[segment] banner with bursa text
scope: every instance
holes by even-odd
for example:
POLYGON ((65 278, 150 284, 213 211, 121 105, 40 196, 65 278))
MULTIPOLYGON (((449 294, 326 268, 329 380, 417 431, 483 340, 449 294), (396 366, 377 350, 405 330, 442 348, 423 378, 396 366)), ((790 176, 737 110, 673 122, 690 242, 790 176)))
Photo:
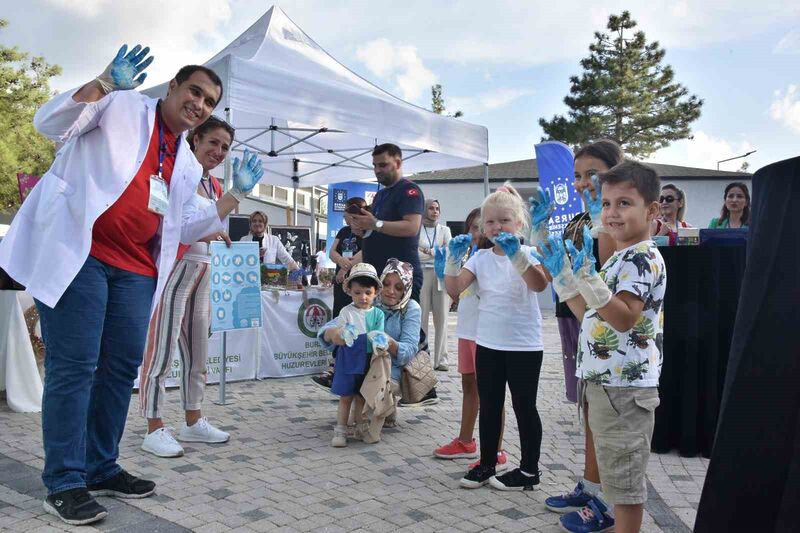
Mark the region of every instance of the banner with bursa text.
POLYGON ((583 211, 583 204, 580 196, 574 187, 574 159, 573 154, 569 147, 558 141, 549 141, 535 145, 536 163, 538 168, 539 186, 548 190, 556 206, 548 225, 550 233, 554 235, 560 235, 570 220, 583 211))
POLYGON ((344 182, 328 185, 328 205, 327 226, 328 232, 326 238, 326 250, 330 250, 334 239, 339 230, 345 225, 344 220, 344 213, 347 200, 354 197, 364 198, 367 204, 371 204, 374 197, 378 189, 377 183, 359 182, 344 182))

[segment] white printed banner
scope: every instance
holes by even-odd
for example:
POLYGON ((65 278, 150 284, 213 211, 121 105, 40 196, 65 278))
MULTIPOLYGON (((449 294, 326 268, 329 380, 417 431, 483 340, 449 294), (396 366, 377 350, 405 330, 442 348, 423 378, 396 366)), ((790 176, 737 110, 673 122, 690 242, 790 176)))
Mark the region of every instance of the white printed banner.
MULTIPOLYGON (((256 329, 249 329, 235 330, 227 332, 226 349, 227 353, 225 358, 227 363, 226 376, 226 382, 254 379, 256 374, 256 364, 258 359, 260 327, 256 329)), ((208 347, 207 374, 207 383, 211 384, 219 382, 221 370, 222 353, 222 332, 215 333, 209 338, 208 347)), ((171 372, 165 383, 166 387, 179 387, 182 374, 180 358, 177 354, 172 363, 171 372)), ((134 384, 134 388, 138 389, 138 376, 134 384)))
POLYGON ((307 288, 303 291, 271 290, 262 292, 262 314, 265 326, 261 330, 261 357, 258 377, 282 377, 321 373, 327 367, 330 355, 329 351, 323 349, 316 337, 318 329, 330 320, 333 301, 332 289, 307 288))

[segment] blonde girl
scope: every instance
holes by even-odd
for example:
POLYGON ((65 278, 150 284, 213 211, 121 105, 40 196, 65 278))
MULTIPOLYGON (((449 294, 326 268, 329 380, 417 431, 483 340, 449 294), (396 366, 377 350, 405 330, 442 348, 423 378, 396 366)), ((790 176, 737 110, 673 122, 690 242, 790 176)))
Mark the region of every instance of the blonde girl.
POLYGON ((477 280, 478 310, 479 316, 476 334, 476 370, 480 407, 480 462, 467 473, 460 483, 463 488, 476 488, 489 483, 499 490, 529 490, 539 483, 539 460, 543 426, 536 407, 538 383, 542 360, 541 316, 535 292, 541 292, 548 284, 541 265, 530 255, 530 247, 520 244, 520 236, 528 233, 529 217, 521 197, 510 184, 506 183, 485 199, 481 207, 481 226, 483 234, 494 244, 493 248, 477 251, 461 269, 461 261, 469 248, 471 238, 468 234, 451 239, 445 266, 445 282, 449 293, 460 293, 477 280), (521 466, 502 475, 496 475, 497 452, 501 426, 506 384, 509 386, 520 435, 521 466))

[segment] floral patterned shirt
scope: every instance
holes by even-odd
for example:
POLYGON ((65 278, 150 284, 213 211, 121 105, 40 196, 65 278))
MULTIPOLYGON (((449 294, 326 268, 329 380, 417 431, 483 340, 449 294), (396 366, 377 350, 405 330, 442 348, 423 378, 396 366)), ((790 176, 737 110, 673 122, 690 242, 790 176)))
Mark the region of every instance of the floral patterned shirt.
POLYGON ((589 382, 615 387, 654 387, 658 385, 663 358, 663 303, 666 287, 666 271, 664 261, 654 242, 647 240, 618 251, 608 259, 599 274, 614 294, 626 291, 638 296, 644 303, 642 313, 633 328, 624 332, 617 331, 594 310, 588 309, 583 318, 578 347, 576 376, 589 382))

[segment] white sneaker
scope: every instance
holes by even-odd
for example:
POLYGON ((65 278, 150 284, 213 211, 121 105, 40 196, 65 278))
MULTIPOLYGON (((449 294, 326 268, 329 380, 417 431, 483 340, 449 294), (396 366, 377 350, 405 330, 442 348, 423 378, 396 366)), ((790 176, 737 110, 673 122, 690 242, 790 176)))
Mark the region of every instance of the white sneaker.
POLYGON ((347 428, 344 426, 335 425, 333 435, 331 442, 332 447, 347 447, 347 428))
POLYGON ((141 446, 141 449, 157 456, 167 458, 184 456, 184 450, 180 444, 176 441, 171 432, 171 428, 162 427, 146 435, 141 446))
POLYGON ((202 417, 196 423, 191 426, 187 426, 185 421, 178 435, 178 440, 185 442, 220 443, 228 442, 230 437, 229 433, 223 431, 216 428, 209 423, 206 417, 202 417))

